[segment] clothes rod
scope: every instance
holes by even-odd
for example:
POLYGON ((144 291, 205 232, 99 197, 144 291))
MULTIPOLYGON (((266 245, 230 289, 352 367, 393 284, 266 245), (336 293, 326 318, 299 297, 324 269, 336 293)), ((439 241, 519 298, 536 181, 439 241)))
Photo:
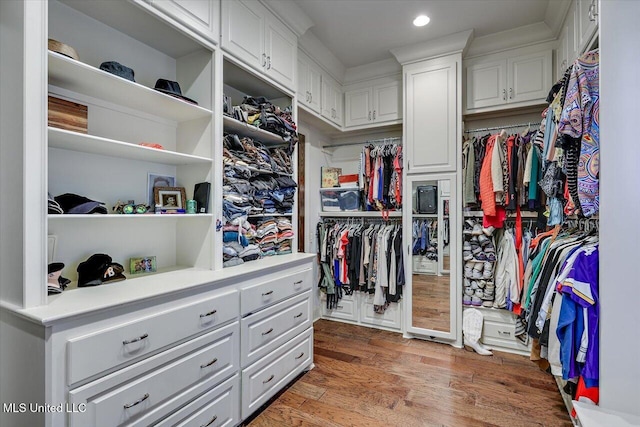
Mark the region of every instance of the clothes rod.
POLYGON ((344 146, 359 145, 374 144, 378 144, 393 143, 397 141, 402 141, 402 137, 393 137, 389 138, 383 138, 371 140, 355 142, 349 142, 329 145, 325 145, 322 147, 323 149, 340 147, 344 146))
POLYGON ((527 126, 537 128, 541 125, 538 123, 524 123, 522 124, 499 126, 491 127, 465 130, 464 133, 472 133, 488 131, 494 130, 498 130, 514 128, 525 127, 527 126))

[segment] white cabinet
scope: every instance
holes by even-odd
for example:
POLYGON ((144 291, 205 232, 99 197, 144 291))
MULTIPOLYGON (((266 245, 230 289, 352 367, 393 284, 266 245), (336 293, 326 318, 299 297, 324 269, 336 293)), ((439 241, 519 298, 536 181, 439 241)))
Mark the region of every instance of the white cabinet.
POLYGON ((557 73, 556 78, 559 79, 563 76, 564 72, 577 56, 577 51, 575 31, 576 3, 572 2, 566 18, 561 30, 557 53, 557 73))
POLYGON ((348 321, 345 323, 356 323, 368 327, 398 331, 402 329, 402 300, 396 303, 390 303, 383 312, 376 312, 374 308, 373 299, 373 295, 362 292, 355 292, 350 295, 344 294, 338 302, 330 308, 327 307, 326 300, 326 294, 322 293, 320 296, 320 301, 322 317, 329 320, 348 321))
POLYGON ((339 126, 342 126, 343 112, 343 94, 341 88, 338 83, 327 75, 323 73, 322 78, 322 110, 321 115, 339 126))
POLYGON ((368 125, 379 123, 395 122, 402 118, 402 95, 400 81, 392 81, 390 82, 359 88, 349 90, 345 92, 345 127, 350 127, 368 125))
POLYGON ((576 0, 576 6, 575 34, 578 53, 582 53, 587 48, 598 28, 598 4, 597 0, 576 0))
POLYGON ((175 19, 181 24, 195 31, 206 38, 210 42, 217 44, 219 39, 219 28, 220 0, 146 0, 158 9, 175 19))
POLYGON ((307 107, 316 113, 321 113, 321 72, 312 60, 302 52, 298 51, 298 72, 297 97, 299 103, 307 107))
POLYGON ((498 108, 531 105, 544 102, 552 82, 552 50, 546 50, 541 52, 528 53, 519 55, 515 52, 506 58, 502 55, 492 55, 472 60, 466 65, 466 108, 468 112, 491 107, 498 108))
POLYGON ((457 163, 458 144, 460 129, 460 107, 461 102, 459 69, 461 60, 460 55, 456 54, 440 58, 419 62, 404 66, 405 104, 403 133, 405 138, 406 162, 406 173, 417 173, 455 171, 457 163))
POLYGON ((222 32, 221 47, 231 54, 251 67, 271 78, 278 83, 291 90, 295 89, 295 82, 297 46, 297 36, 263 6, 258 1, 238 0, 222 2, 222 32))

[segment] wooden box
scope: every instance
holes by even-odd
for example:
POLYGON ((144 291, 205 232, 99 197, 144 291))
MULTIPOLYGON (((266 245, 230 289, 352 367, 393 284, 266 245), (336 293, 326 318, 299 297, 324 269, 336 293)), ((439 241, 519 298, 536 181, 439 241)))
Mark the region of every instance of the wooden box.
POLYGON ((51 96, 48 96, 48 126, 59 128, 80 133, 87 133, 88 117, 88 110, 86 105, 79 104, 51 96))

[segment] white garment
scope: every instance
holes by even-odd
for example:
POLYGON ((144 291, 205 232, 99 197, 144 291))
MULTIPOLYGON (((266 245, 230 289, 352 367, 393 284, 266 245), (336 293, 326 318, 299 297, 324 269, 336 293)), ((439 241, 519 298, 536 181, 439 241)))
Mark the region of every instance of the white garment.
POLYGON ((560 358, 560 342, 556 334, 563 296, 561 294, 557 294, 553 301, 549 328, 548 351, 548 355, 547 360, 549 361, 551 369, 551 373, 556 376, 562 376, 562 366, 560 358))
POLYGON ((520 299, 520 291, 518 283, 518 264, 513 235, 511 230, 506 230, 499 244, 497 260, 498 259, 495 276, 495 295, 493 308, 502 308, 506 307, 507 295, 507 290, 509 290, 509 299, 514 303, 519 303, 520 299))

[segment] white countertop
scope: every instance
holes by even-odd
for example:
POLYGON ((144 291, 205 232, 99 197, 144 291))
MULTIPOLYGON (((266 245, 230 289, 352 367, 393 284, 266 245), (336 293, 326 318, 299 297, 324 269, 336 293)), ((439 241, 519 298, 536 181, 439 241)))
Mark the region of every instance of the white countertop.
POLYGON ((274 256, 217 271, 194 268, 175 268, 170 271, 166 271, 141 277, 129 278, 123 281, 91 287, 69 289, 58 295, 49 296, 49 303, 45 305, 24 309, 5 302, 0 303, 1 307, 31 321, 46 326, 75 317, 145 300, 164 296, 197 288, 201 286, 220 287, 231 285, 257 275, 267 274, 279 268, 287 268, 303 264, 314 259, 316 254, 295 253, 291 254, 274 256))

